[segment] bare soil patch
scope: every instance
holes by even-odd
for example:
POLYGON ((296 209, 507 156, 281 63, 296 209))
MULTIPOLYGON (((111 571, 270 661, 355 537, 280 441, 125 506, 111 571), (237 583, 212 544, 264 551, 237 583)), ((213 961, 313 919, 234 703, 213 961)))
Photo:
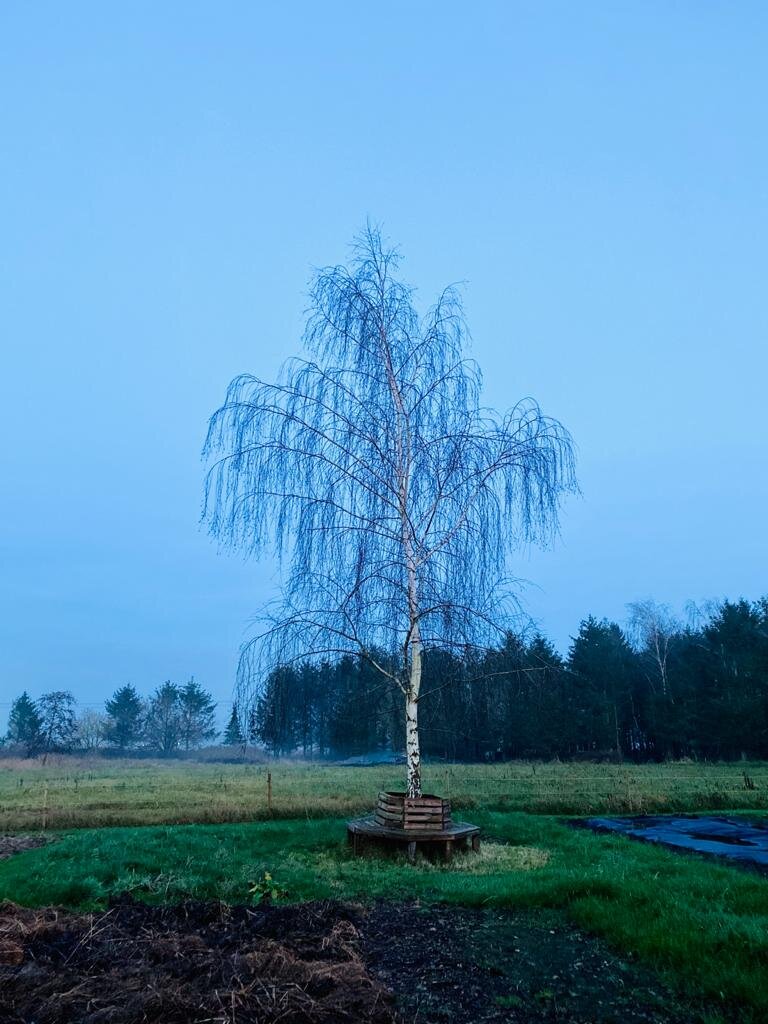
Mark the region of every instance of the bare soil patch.
POLYGON ((701 1019, 694 1007, 682 1006, 655 974, 618 957, 601 941, 567 924, 559 914, 545 911, 499 911, 444 907, 423 908, 381 903, 367 921, 362 937, 365 956, 377 978, 396 994, 403 1022, 423 1024, 502 1024, 693 1024, 701 1019))
POLYGON ((4 836, 0 835, 0 859, 5 859, 15 854, 31 849, 43 846, 52 840, 49 837, 28 835, 8 836, 4 836))
POLYGON ((575 1024, 691 1024, 696 1015, 680 1009, 655 976, 616 958, 600 942, 566 926, 557 915, 420 907, 414 904, 382 903, 367 907, 331 901, 292 906, 232 907, 215 902, 189 901, 175 906, 151 907, 124 896, 100 914, 73 914, 55 909, 33 910, 0 903, 0 1023, 5 1024, 203 1024, 297 1024, 371 1022, 378 1024, 417 1024, 508 1022, 575 1024))

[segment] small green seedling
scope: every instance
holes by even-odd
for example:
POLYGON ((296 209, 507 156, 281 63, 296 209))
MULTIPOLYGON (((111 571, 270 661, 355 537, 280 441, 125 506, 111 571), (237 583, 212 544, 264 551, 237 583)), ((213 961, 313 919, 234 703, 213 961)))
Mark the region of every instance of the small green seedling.
POLYGON ((249 894, 253 902, 262 904, 267 903, 283 898, 287 897, 287 891, 279 886, 274 880, 271 873, 265 871, 259 880, 249 882, 249 894))

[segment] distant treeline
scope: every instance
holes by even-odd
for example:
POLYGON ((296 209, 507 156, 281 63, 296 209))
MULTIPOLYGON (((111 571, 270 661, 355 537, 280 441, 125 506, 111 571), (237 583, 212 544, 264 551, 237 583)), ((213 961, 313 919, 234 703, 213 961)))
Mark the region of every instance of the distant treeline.
MULTIPOLYGON (((420 717, 423 753, 453 760, 602 757, 654 760, 685 757, 713 759, 768 758, 768 597, 755 602, 722 602, 683 625, 664 607, 649 601, 632 605, 627 627, 590 617, 583 621, 564 659, 541 633, 526 637, 509 633, 500 648, 483 653, 430 651, 425 658, 420 717)), ((364 658, 345 657, 335 661, 276 668, 264 681, 257 704, 250 710, 234 708, 219 742, 241 748, 247 740, 278 755, 326 758, 404 749, 403 718, 400 693, 364 658)), ((34 701, 25 692, 12 702, 5 746, 28 755, 101 750, 124 755, 139 752, 173 757, 216 741, 215 699, 192 679, 183 686, 167 681, 145 699, 130 685, 121 686, 101 709, 78 710, 73 693, 53 690, 34 701)), ((382 651, 376 660, 393 664, 382 651)))
MULTIPOLYGON (((105 703, 103 711, 89 708, 78 713, 74 695, 68 691, 51 691, 35 701, 25 692, 12 702, 5 745, 28 756, 53 752, 91 752, 102 749, 125 754, 139 750, 169 756, 199 748, 215 739, 218 734, 215 724, 216 703, 210 693, 192 679, 182 686, 166 680, 146 700, 130 685, 121 686, 105 703)), ((225 742, 243 744, 234 713, 225 732, 225 742)))
MULTIPOLYGON (((768 758, 768 597, 756 602, 720 602, 684 626, 664 607, 649 601, 630 606, 629 626, 590 617, 583 621, 564 659, 541 633, 527 638, 510 634, 498 649, 482 653, 428 652, 419 711, 423 753, 453 759, 613 757, 643 760, 688 757, 713 759, 768 758)), ((279 668, 272 672, 249 719, 249 737, 276 754, 301 754, 320 757, 357 754, 380 749, 403 750, 402 717, 399 693, 363 658, 344 657, 338 661, 279 668)))

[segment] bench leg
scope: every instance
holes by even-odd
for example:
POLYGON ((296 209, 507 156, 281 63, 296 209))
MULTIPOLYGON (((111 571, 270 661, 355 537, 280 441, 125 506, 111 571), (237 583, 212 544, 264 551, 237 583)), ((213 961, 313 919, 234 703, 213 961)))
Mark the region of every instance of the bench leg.
POLYGON ((480 851, 480 835, 473 835, 471 841, 472 846, 472 850, 476 853, 480 851))
POLYGON ((444 845, 444 857, 445 863, 449 863, 452 861, 453 851, 453 840, 447 840, 444 845))
POLYGON ((415 863, 416 849, 417 845, 415 841, 412 841, 407 843, 407 853, 408 859, 411 863, 415 863))

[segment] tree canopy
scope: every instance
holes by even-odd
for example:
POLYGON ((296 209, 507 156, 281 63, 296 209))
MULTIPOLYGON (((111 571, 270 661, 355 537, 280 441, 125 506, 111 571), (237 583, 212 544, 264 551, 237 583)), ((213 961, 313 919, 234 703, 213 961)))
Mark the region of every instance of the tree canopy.
POLYGON ((465 356, 467 330, 458 292, 448 287, 424 315, 416 311, 412 289, 398 278, 400 258, 371 226, 356 240, 350 265, 324 268, 314 279, 304 339, 307 357, 289 361, 274 385, 245 374, 232 381, 222 407, 212 416, 203 453, 212 461, 207 476, 204 516, 212 533, 223 542, 259 555, 274 548, 287 565, 282 600, 257 639, 246 646, 241 661, 241 699, 252 705, 254 689, 269 669, 301 660, 357 655, 404 695, 409 794, 420 794, 417 718, 423 651, 483 649, 498 641, 509 624, 515 590, 508 574, 507 555, 522 542, 546 542, 555 531, 562 495, 576 489, 572 442, 566 430, 528 398, 501 416, 482 406, 480 369, 465 356))

